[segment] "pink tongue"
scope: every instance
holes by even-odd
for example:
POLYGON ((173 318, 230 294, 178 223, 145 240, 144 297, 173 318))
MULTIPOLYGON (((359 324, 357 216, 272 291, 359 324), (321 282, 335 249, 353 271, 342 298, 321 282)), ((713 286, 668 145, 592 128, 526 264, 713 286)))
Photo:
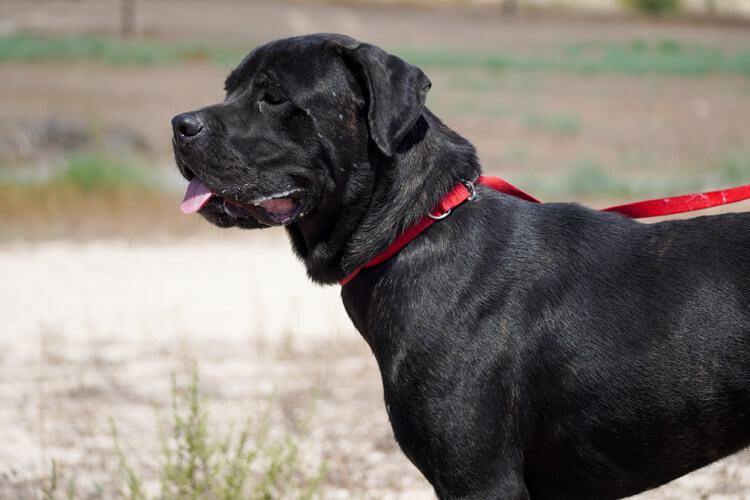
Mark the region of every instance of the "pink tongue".
POLYGON ((213 194, 203 182, 195 176, 190 182, 183 200, 181 204, 181 211, 186 214, 193 214, 200 210, 213 195, 213 194))
POLYGON ((261 203, 261 206, 265 208, 269 212, 277 216, 281 216, 289 214, 293 212, 295 208, 295 201, 291 198, 275 198, 277 199, 272 199, 265 202, 261 203))

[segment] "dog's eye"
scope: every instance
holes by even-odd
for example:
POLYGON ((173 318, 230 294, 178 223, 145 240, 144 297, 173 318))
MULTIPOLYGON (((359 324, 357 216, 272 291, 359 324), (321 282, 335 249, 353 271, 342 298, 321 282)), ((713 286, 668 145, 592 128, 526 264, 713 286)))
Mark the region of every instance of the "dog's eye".
POLYGON ((262 99, 263 101, 273 105, 277 105, 283 103, 284 99, 268 93, 265 93, 262 99))

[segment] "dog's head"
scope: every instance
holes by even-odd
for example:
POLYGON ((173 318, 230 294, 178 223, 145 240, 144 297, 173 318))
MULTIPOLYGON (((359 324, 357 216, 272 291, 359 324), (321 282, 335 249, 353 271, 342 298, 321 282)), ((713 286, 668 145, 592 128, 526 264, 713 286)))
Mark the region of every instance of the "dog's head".
POLYGON ((430 82, 422 71, 372 45, 363 44, 341 35, 321 34, 275 41, 255 49, 225 80, 226 99, 221 103, 178 115, 172 120, 174 152, 177 164, 184 177, 190 182, 182 209, 186 213, 198 212, 217 226, 252 228, 291 224, 320 215, 329 220, 336 218, 361 196, 368 183, 366 174, 357 171, 372 167, 372 155, 393 156, 402 140, 420 117, 430 82))

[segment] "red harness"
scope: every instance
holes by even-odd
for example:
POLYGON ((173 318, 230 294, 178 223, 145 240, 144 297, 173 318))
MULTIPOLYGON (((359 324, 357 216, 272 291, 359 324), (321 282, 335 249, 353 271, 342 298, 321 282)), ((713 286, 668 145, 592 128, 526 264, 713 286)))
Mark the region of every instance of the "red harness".
MULTIPOLYGON (((474 189, 474 184, 481 184, 500 192, 532 202, 539 203, 542 202, 497 177, 480 176, 474 183, 465 181, 460 183, 440 200, 435 210, 407 229, 398 237, 388 249, 341 280, 338 284, 345 285, 355 277, 362 268, 374 266, 390 258, 433 223, 448 216, 452 209, 467 201, 473 200, 476 196, 474 189)), ((631 218, 643 218, 670 215, 703 209, 750 199, 750 184, 731 189, 650 200, 609 207, 599 211, 616 212, 631 218)))

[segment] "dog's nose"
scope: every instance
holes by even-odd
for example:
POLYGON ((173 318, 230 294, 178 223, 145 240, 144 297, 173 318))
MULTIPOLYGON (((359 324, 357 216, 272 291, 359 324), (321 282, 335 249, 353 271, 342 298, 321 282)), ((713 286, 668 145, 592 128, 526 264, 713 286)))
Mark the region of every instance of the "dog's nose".
POLYGON ((176 139, 182 139, 194 137, 200 133, 204 128, 204 124, 200 116, 195 113, 183 113, 173 117, 172 122, 173 132, 176 139))

